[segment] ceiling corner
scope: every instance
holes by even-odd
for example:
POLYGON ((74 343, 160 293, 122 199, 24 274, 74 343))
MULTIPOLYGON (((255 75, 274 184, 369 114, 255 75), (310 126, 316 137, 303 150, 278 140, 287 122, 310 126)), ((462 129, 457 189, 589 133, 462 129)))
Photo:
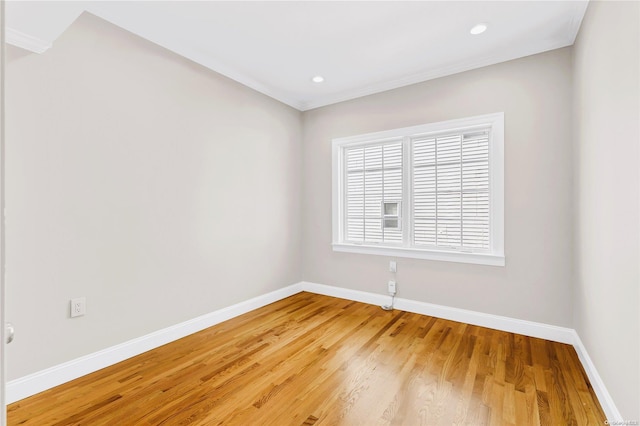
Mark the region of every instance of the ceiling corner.
POLYGON ((36 53, 43 53, 52 46, 52 41, 44 40, 11 28, 6 28, 5 32, 6 42, 7 43, 26 50, 36 53))

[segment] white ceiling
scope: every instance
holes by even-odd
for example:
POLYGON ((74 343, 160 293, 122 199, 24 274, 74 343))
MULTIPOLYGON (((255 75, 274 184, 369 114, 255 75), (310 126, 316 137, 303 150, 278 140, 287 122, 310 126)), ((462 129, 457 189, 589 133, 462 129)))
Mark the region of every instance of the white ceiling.
POLYGON ((571 1, 355 1, 218 2, 212 1, 81 1, 69 2, 47 1, 7 1, 6 6, 7 42, 43 54, 80 14, 86 11, 300 110, 305 110, 434 78, 571 45, 574 41, 587 6, 587 0, 571 1), (490 27, 484 34, 474 36, 469 33, 470 28, 481 21, 490 27), (326 80, 322 84, 311 83, 311 78, 320 73, 326 80))

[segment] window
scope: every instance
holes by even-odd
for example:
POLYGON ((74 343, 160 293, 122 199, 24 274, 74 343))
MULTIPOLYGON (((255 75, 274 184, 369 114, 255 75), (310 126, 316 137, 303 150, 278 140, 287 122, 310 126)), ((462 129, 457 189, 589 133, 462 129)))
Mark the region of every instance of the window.
POLYGON ((333 250, 352 252, 504 266, 503 234, 504 208, 503 169, 504 122, 502 113, 498 113, 333 140, 333 250))
POLYGON ((393 229, 400 230, 400 217, 401 219, 400 210, 400 200, 395 202, 383 202, 384 221, 383 225, 383 229, 393 229))

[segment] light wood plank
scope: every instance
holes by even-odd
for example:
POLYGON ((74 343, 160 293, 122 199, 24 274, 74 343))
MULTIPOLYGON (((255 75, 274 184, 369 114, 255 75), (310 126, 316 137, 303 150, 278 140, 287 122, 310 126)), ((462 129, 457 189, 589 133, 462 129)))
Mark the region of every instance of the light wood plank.
POLYGON ((384 312, 379 307, 315 294, 301 293, 107 368, 10 405, 8 409, 8 425, 245 425, 250 424, 273 425, 510 425, 603 424, 605 417, 572 346, 401 311, 384 312))

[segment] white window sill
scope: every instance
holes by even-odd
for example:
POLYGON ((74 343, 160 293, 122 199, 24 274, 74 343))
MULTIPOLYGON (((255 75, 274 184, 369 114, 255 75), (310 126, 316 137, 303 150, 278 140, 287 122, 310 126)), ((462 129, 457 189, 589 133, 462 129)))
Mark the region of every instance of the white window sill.
POLYGON ((399 247, 386 247, 366 245, 339 243, 332 243, 333 250, 339 252, 379 255, 393 257, 400 257, 431 260, 485 265, 494 266, 505 266, 505 259, 504 255, 469 253, 438 251, 399 247))

